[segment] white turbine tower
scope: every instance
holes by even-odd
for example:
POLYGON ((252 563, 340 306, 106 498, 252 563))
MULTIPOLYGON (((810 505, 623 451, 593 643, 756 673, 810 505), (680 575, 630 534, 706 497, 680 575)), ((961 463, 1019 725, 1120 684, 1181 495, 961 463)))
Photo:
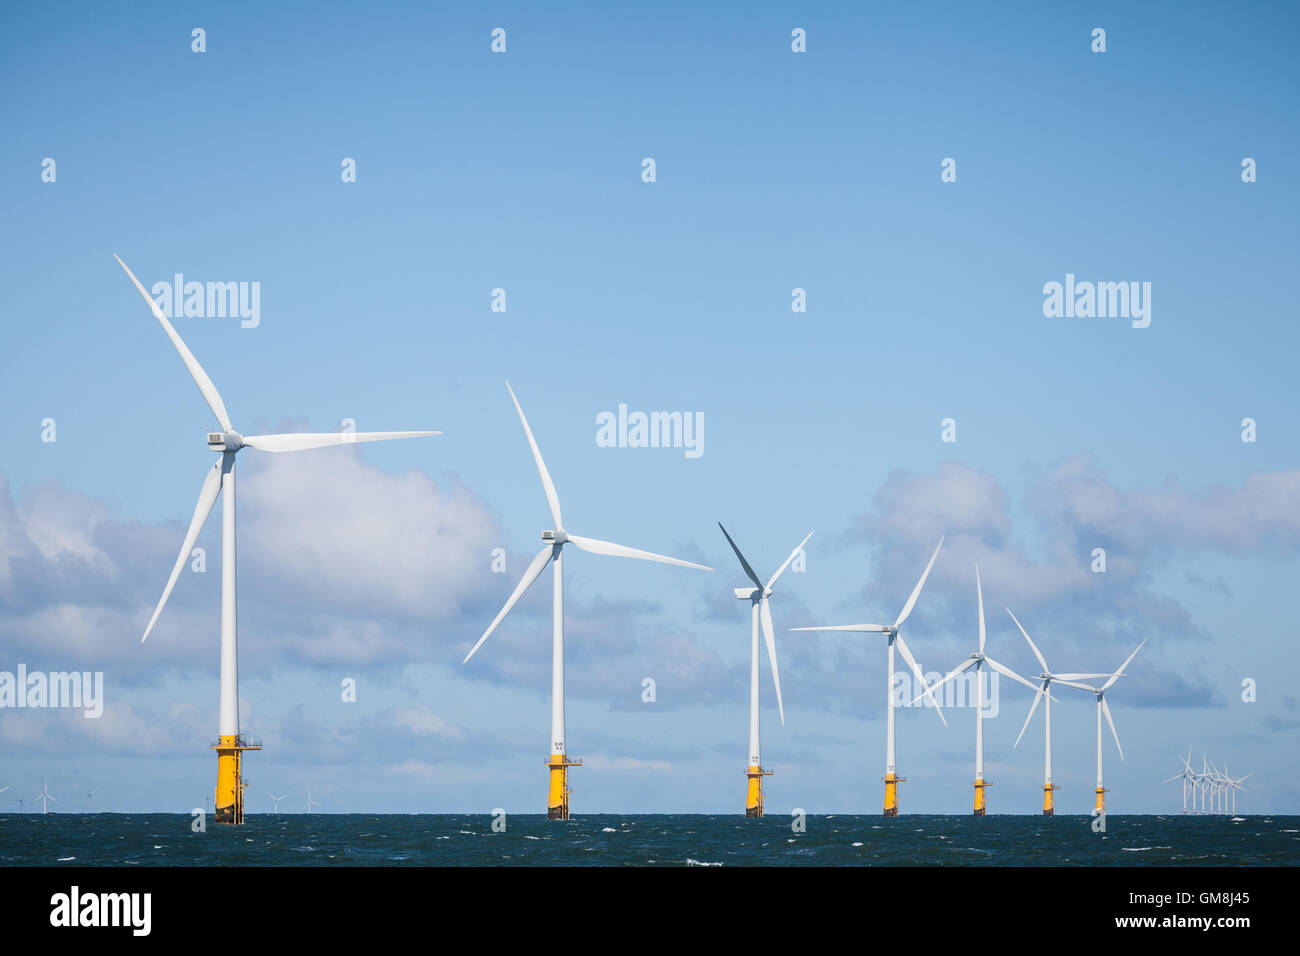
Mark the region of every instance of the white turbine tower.
POLYGON ((312 808, 322 806, 318 802, 314 801, 311 796, 309 789, 307 792, 307 800, 303 809, 307 814, 311 814, 313 812, 312 808))
POLYGON ((48 782, 47 779, 43 781, 43 786, 42 793, 37 796, 42 800, 42 814, 48 813, 46 800, 58 803, 58 802, 48 791, 48 782))
POLYGON ((746 817, 763 817, 762 777, 773 772, 762 769, 760 757, 759 690, 759 632, 761 624, 771 667, 778 707, 782 724, 784 720, 772 619, 769 602, 773 586, 812 536, 811 531, 790 554, 765 585, 762 583, 720 521, 719 526, 747 575, 754 584, 753 588, 734 588, 736 598, 751 601, 751 641, 749 759, 746 772, 747 780, 746 817))
MULTIPOLYGON (((983 600, 978 565, 976 565, 977 594, 979 634, 978 650, 928 689, 931 695, 946 683, 970 668, 975 667, 976 699, 976 724, 975 791, 973 815, 982 816, 986 814, 985 788, 991 785, 985 780, 983 745, 984 693, 982 669, 985 664, 998 673, 1011 678, 1036 692, 1038 688, 1032 683, 1010 669, 985 654, 986 632, 983 600)), ((911 702, 912 707, 925 696, 924 692, 911 702)))
POLYGON ((1103 783, 1103 758, 1102 717, 1104 717, 1112 732, 1121 760, 1125 759, 1114 722, 1108 705, 1105 699, 1105 693, 1123 674, 1125 670, 1147 641, 1143 640, 1116 671, 1108 677, 1101 687, 1088 687, 1095 695, 1097 706, 1097 776, 1095 805, 1093 816, 1105 812, 1105 799, 1104 795, 1107 791, 1103 783))
POLYGON ((220 823, 243 823, 242 751, 261 749, 239 734, 236 614, 236 559, 235 460, 237 452, 246 447, 268 452, 290 452, 344 444, 435 435, 440 432, 304 433, 243 436, 234 430, 221 397, 216 388, 155 301, 121 259, 115 256, 174 346, 222 430, 207 434, 207 446, 221 455, 207 473, 185 539, 161 597, 141 639, 145 641, 160 616, 197 539, 220 494, 222 498, 222 574, 219 739, 214 748, 219 754, 218 782, 215 793, 215 819, 220 823))
POLYGON ((796 631, 843 631, 863 633, 882 633, 887 635, 887 712, 884 817, 896 817, 898 812, 897 783, 907 780, 897 776, 895 764, 895 734, 894 671, 895 647, 903 657, 926 696, 934 706, 939 717, 946 727, 946 720, 938 703, 926 686, 923 673, 901 636, 900 629, 914 607, 943 542, 942 537, 904 607, 894 624, 886 626, 865 624, 791 628, 796 631))
POLYGON ((1051 720, 1051 704, 1054 699, 1050 694, 1050 685, 1054 681, 1085 690, 1094 690, 1089 686, 1076 682, 1085 679, 1107 679, 1109 674, 1055 674, 1051 672, 1043 656, 1013 613, 1005 608, 1028 643, 1042 668, 1042 672, 1039 676, 1041 683, 1033 700, 1029 713, 1013 748, 1017 747, 1041 699, 1046 698, 1045 711, 1045 763, 1043 815, 1054 816, 1054 791, 1059 788, 1052 781, 1051 720))
POLYGON ((287 797, 287 795, 276 796, 267 791, 266 794, 274 803, 273 813, 278 817, 278 803, 287 797))
POLYGON ((567 767, 582 765, 580 760, 571 761, 567 758, 565 731, 562 549, 569 542, 582 550, 597 554, 633 558, 711 571, 705 566, 604 541, 570 534, 563 528, 559 501, 555 488, 521 406, 507 381, 507 387, 517 411, 535 462, 555 528, 542 531, 543 548, 534 558, 500 611, 467 655, 463 663, 469 660, 543 571, 546 565, 553 562, 553 646, 551 756, 547 762, 550 772, 548 795, 548 818, 565 820, 569 819, 569 789, 567 785, 567 767))

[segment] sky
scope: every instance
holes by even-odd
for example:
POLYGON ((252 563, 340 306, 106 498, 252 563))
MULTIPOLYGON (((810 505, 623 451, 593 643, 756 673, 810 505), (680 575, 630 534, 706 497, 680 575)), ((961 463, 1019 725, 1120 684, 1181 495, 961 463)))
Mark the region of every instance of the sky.
MULTIPOLYGON (((0 812, 47 780, 60 805, 127 811, 186 812, 212 798, 217 709, 220 518, 205 527, 206 571, 185 570, 149 641, 140 644, 213 458, 203 438, 214 422, 175 351, 112 257, 119 254, 143 282, 257 282, 258 318, 176 316, 175 327, 218 387, 238 431, 441 429, 436 438, 237 459, 241 729, 265 745, 245 760, 249 811, 317 799, 326 812, 543 812, 550 713, 549 572, 467 665, 462 663, 553 524, 505 380, 514 387, 556 484, 568 530, 712 566, 713 573, 566 551, 566 656, 573 812, 740 812, 748 747, 749 609, 731 595, 746 579, 716 524, 719 520, 764 577, 812 530, 804 568, 784 575, 772 600, 786 721, 779 721, 767 660, 760 671, 767 812, 879 812, 884 769, 885 651, 878 636, 790 633, 794 626, 893 621, 942 535, 944 544, 904 635, 926 673, 943 674, 975 650, 975 564, 980 565, 991 656, 1028 676, 1041 669, 1004 608, 1011 607, 1054 669, 1107 672, 1147 641, 1109 697, 1125 756, 1103 740, 1111 813, 1178 811, 1180 752, 1250 775, 1238 811, 1295 812, 1300 794, 1300 661, 1289 598, 1300 550, 1300 485, 1294 384, 1300 79, 1294 6, 957 4, 535 5, 318 4, 306 10, 249 4, 66 4, 0 7, 0 286, 5 315, 0 404, 0 670, 103 672, 104 713, 0 707, 0 812), (597 418, 622 406, 703 420, 701 452, 599 444, 597 418), (1046 315, 1044 285, 1078 281, 1149 283, 1149 320, 1046 315)), ((966 813, 972 800, 974 709, 898 711, 902 812, 966 813)), ((991 812, 1036 813, 1043 773, 1042 709, 1018 743, 1033 694, 1004 680, 985 736, 991 812)), ((1092 809, 1097 728, 1091 696, 1059 687, 1052 728, 1058 813, 1092 809)))

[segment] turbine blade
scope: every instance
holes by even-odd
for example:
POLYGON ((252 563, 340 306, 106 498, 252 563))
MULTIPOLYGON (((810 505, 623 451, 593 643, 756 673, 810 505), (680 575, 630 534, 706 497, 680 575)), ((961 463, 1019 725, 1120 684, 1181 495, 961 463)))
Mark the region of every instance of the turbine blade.
POLYGON ((979 653, 984 653, 986 638, 986 631, 984 609, 982 597, 982 587, 979 574, 978 563, 975 567, 977 582, 978 613, 979 625, 979 653))
POLYGON ((161 325, 187 368, 204 399, 225 431, 232 431, 232 426, 222 399, 215 386, 156 303, 131 271, 120 258, 114 255, 114 257, 148 304, 154 316, 161 325))
POLYGON ((463 665, 469 660, 536 579, 554 554, 555 547, 549 544, 536 555, 528 567, 505 604, 463 661, 463 665))
POLYGON ((941 548, 944 538, 942 537, 924 571, 917 583, 902 611, 895 622, 893 627, 899 627, 910 614, 915 605, 920 593, 941 548))
POLYGON ((822 626, 810 627, 797 627, 787 629, 794 631, 835 631, 869 633, 884 633, 890 630, 888 626, 859 624, 855 625, 822 626))
POLYGON ((976 663, 976 659, 972 658, 968 659, 951 671, 944 677, 935 683, 922 691, 922 693, 912 700, 909 706, 914 706, 924 697, 928 694, 933 697, 935 692, 946 683, 960 674, 976 663))
POLYGON ((244 436, 243 444, 265 452, 291 452, 339 445, 441 435, 440 431, 409 431, 405 432, 341 432, 319 433, 293 433, 244 436))
POLYGON ((1091 686, 1074 681, 1066 679, 1066 675, 1054 675, 1052 683, 1059 683, 1096 693, 1096 688, 1091 686))
POLYGON ((1102 690, 1109 689, 1124 672, 1126 668, 1145 644, 1146 640, 1144 639, 1113 675, 1109 678, 1103 686, 1102 690))
POLYGON ((148 623, 142 639, 142 643, 146 640, 160 615, 170 595, 202 529, 214 506, 220 489, 222 471, 226 456, 231 453, 223 453, 222 457, 210 468, 204 480, 195 510, 178 556, 161 597, 148 623))
POLYGON ((773 677, 777 701, 782 725, 784 725, 783 706, 776 655, 773 625, 768 599, 765 595, 760 601, 760 617, 773 677))
POLYGON ((1005 608, 1030 646, 1033 652, 1043 669, 1043 673, 1051 673, 1043 656, 1018 620, 1009 608, 1005 608))
POLYGON ((1059 681, 1067 683, 1074 681, 1106 678, 1112 676, 1108 674, 1086 673, 1062 673, 1062 674, 1052 674, 1053 679, 1059 681))
POLYGON ((1118 750, 1122 760, 1125 759, 1114 722, 1108 705, 1104 697, 1100 701, 1100 706, 1113 735, 1118 750))
POLYGON ((1044 694, 1044 689, 1040 686, 1037 690, 1025 722, 1013 748, 1015 749, 1020 741, 1031 720, 1040 700, 1044 694))
POLYGON ((593 553, 639 559, 709 571, 714 569, 705 566, 596 539, 582 537, 570 534, 567 539, 581 549, 593 553))
POLYGON ((763 590, 763 585, 750 565, 747 561, 734 541, 721 523, 722 522, 718 522, 719 526, 746 573, 756 587, 763 590))
POLYGON ((557 530, 562 529, 562 524, 559 500, 553 483, 529 425, 515 394, 507 381, 506 385, 516 408, 522 424, 536 464, 547 501, 557 530))
POLYGON ((931 700, 942 722, 947 726, 946 719, 937 700, 926 686, 924 676, 915 659, 902 638, 899 634, 895 639, 895 643, 899 651, 922 687, 926 688, 923 693, 931 700))
POLYGON ((784 562, 772 576, 763 590, 770 590, 772 587, 789 566, 800 551, 811 537, 814 532, 810 532, 789 555, 784 562))
POLYGON ((1002 664, 989 657, 985 656, 985 662, 997 672, 1018 682, 1037 693, 1039 687, 1002 664))

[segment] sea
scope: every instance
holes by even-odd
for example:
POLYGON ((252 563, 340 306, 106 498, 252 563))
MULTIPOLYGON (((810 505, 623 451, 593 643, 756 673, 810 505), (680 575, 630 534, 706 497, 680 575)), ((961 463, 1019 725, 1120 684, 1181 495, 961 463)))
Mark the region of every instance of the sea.
POLYGON ((192 816, 176 814, 58 813, 0 813, 0 866, 308 866, 508 866, 731 867, 776 866, 1293 866, 1300 863, 1300 816, 1135 815, 1108 816, 1102 833, 1091 816, 986 816, 904 815, 890 820, 877 815, 806 814, 802 819, 780 815, 751 820, 739 815, 580 815, 568 821, 551 821, 540 815, 352 814, 252 814, 241 827, 208 825, 196 833, 192 816))

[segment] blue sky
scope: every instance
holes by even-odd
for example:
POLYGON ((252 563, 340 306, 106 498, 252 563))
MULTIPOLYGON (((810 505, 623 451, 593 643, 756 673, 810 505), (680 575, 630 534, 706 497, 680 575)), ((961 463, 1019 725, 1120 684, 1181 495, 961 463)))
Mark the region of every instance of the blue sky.
MULTIPOLYGON (((164 336, 111 258, 118 253, 147 284, 172 278, 261 283, 261 322, 181 317, 176 327, 219 387, 238 430, 441 428, 439 439, 240 459, 240 649, 244 726, 267 746, 245 764, 255 793, 311 791, 329 810, 540 811, 549 713, 549 593, 541 582, 468 667, 459 662, 509 592, 550 518, 503 380, 513 382, 555 479, 571 530, 712 564, 713 575, 579 554, 567 562, 570 752, 589 761, 575 776, 575 812, 738 810, 746 740, 748 619, 729 591, 744 580, 714 522, 722 519, 762 575, 811 529, 807 573, 787 576, 774 603, 787 711, 781 728, 762 665, 769 810, 876 811, 883 768, 883 651, 784 632, 801 624, 893 619, 940 534, 949 535, 907 635, 926 671, 958 664, 974 637, 973 561, 982 563, 992 654, 1025 673, 1033 659, 1001 607, 1013 608, 1055 667, 1104 670, 1150 639, 1111 701, 1128 760, 1105 746, 1114 812, 1176 809, 1176 751, 1190 747, 1252 776, 1248 810, 1293 811, 1300 788, 1298 666, 1288 595, 1300 547, 1293 377, 1297 122, 1296 11, 1287 5, 1162 7, 748 5, 743 9, 489 6, 457 11, 402 5, 314 8, 71 5, 0 11, 0 199, 6 326, 0 424, 0 668, 103 669, 109 697, 105 718, 0 710, 0 782, 89 790, 113 810, 187 810, 212 792, 220 524, 205 529, 209 573, 183 576, 154 637, 138 641, 184 533, 210 454, 201 442, 212 419, 164 336), (618 406, 702 413, 705 452, 597 447, 595 417, 618 406), (1152 283, 1152 321, 1044 318, 1042 286, 1065 278, 1152 283), (508 549, 508 573, 490 573, 491 548, 508 549), (1096 546, 1108 549, 1107 575, 1087 571, 1096 546), (337 687, 357 677, 359 703, 343 705, 337 687), (492 28, 507 29, 507 53, 489 51, 492 28), (1107 29, 1107 53, 1090 52, 1092 28, 1107 29), (645 676, 657 678, 658 702, 640 702, 645 676), (1258 182, 1241 182, 1242 157, 1257 160, 1258 182), (357 160, 357 183, 339 181, 344 157, 357 160), (807 30, 808 52, 790 52, 793 28, 807 30), (1242 418, 1258 422, 1258 442, 1241 442, 1242 418), (944 157, 957 160, 957 182, 939 181, 944 157), (807 313, 791 313, 794 287, 807 290, 807 313), (1244 677, 1259 681, 1255 703, 1240 701, 1244 677), (191 52, 192 28, 206 29, 207 52, 191 52), (657 182, 641 182, 642 158, 655 158, 657 182), (57 442, 41 442, 42 419, 56 419, 57 442), (957 443, 939 440, 946 417, 957 420, 957 443)), ((973 713, 900 715, 903 811, 963 812, 969 806, 973 713)), ((1011 750, 1030 696, 1010 688, 987 730, 993 811, 1035 810, 1042 729, 1011 750)), ((1071 695, 1053 715, 1062 812, 1090 807, 1095 742, 1091 700, 1071 695)))

